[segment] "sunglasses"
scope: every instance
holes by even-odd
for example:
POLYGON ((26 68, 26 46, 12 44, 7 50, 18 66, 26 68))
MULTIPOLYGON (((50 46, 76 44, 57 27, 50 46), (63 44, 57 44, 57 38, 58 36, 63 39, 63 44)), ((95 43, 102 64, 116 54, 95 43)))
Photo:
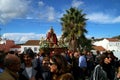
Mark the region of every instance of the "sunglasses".
POLYGON ((43 63, 41 64, 47 65, 50 63, 43 63))
POLYGON ((50 61, 49 65, 54 65, 56 63, 51 63, 50 61))

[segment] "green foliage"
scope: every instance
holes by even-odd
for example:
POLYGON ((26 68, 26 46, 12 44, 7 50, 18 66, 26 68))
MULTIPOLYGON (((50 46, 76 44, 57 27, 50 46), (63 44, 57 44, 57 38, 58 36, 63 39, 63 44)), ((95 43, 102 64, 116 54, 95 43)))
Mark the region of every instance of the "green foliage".
POLYGON ((82 10, 79 10, 75 8, 71 8, 68 10, 66 10, 67 13, 63 15, 62 19, 61 17, 61 22, 63 34, 63 37, 66 37, 67 39, 71 39, 71 36, 74 35, 76 37, 83 35, 81 34, 87 33, 87 30, 85 28, 86 22, 84 22, 88 19, 85 19, 85 14, 82 14, 82 10))
MULTIPOLYGON (((77 8, 71 8, 68 10, 66 10, 66 15, 65 13, 61 19, 62 31, 63 31, 62 36, 62 37, 65 41, 66 42, 71 43, 72 40, 77 41, 77 42, 72 46, 77 45, 77 48, 80 48, 79 45, 83 47, 87 46, 85 44, 84 46, 82 45, 86 43, 85 42, 84 41, 88 41, 87 40, 86 36, 85 38, 85 33, 87 33, 88 32, 85 27, 86 27, 86 23, 87 19, 85 18, 86 14, 84 14, 83 15, 82 10, 78 10, 77 8), (80 40, 85 40, 83 41, 79 41, 80 40), (85 43, 81 43, 83 42, 84 42, 85 43)), ((69 46, 71 46, 70 44, 69 46)))
POLYGON ((45 49, 53 48, 66 48, 67 46, 61 38, 58 42, 58 46, 56 47, 55 46, 51 47, 50 47, 49 43, 50 44, 48 41, 43 38, 41 38, 39 45, 40 45, 40 49, 47 50, 45 49))
POLYGON ((39 45, 40 43, 40 49, 45 48, 49 48, 49 43, 43 38, 41 39, 39 45))

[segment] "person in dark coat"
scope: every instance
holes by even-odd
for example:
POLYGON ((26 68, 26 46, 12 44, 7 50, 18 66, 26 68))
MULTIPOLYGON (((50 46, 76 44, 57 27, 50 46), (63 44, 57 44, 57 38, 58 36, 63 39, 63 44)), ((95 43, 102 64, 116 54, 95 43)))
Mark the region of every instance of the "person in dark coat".
POLYGON ((44 57, 42 61, 42 63, 41 67, 40 72, 42 75, 43 80, 51 80, 51 73, 49 67, 49 57, 44 57))
POLYGON ((19 73, 19 80, 43 80, 41 74, 39 73, 39 69, 38 68, 36 63, 35 65, 36 61, 35 63, 36 60, 34 60, 34 55, 33 51, 32 51, 28 49, 26 52, 25 54, 24 52, 23 59, 23 64, 22 62, 21 67, 19 73))
POLYGON ((90 80, 109 80, 108 76, 106 75, 109 75, 106 71, 105 67, 106 69, 106 65, 110 64, 110 59, 106 56, 108 55, 102 54, 101 54, 99 58, 100 62, 99 60, 99 64, 96 65, 94 69, 93 73, 90 80))

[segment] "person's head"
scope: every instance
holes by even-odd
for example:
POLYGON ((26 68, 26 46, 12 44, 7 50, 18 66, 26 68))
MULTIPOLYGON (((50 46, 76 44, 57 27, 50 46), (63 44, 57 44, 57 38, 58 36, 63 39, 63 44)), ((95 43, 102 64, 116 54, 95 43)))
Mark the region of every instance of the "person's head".
POLYGON ((67 72, 69 68, 68 65, 68 63, 64 56, 63 56, 59 54, 57 54, 53 55, 50 59, 50 65, 49 63, 50 70, 52 73, 61 74, 67 72))
POLYGON ((32 57, 28 54, 24 54, 23 56, 23 60, 26 66, 31 66, 32 64, 32 57))
POLYGON ((42 61, 42 66, 46 67, 44 68, 50 68, 48 67, 49 63, 49 57, 44 57, 42 61))
POLYGON ((52 27, 51 26, 50 33, 54 33, 54 31, 52 27))
POLYGON ((100 61, 98 62, 102 65, 105 64, 109 64, 111 61, 107 55, 105 54, 101 54, 99 58, 100 61))
POLYGON ((116 57, 112 51, 109 51, 108 54, 109 59, 112 61, 113 61, 117 58, 116 57))
POLYGON ((32 61, 35 57, 35 53, 33 52, 31 48, 28 48, 23 54, 23 62, 24 62, 26 66, 31 66, 32 65, 32 61))
POLYGON ((33 60, 35 58, 35 54, 31 48, 28 48, 25 53, 25 54, 29 55, 33 60))
POLYGON ((18 72, 20 69, 20 64, 21 62, 19 57, 13 54, 9 54, 5 56, 4 62, 5 68, 9 68, 8 69, 14 72, 18 72))
POLYGON ((100 53, 100 51, 96 51, 97 55, 101 54, 100 53))
POLYGON ((59 80, 74 80, 74 77, 71 75, 73 74, 67 73, 63 75, 62 75, 59 80))
POLYGON ((79 58, 80 55, 79 52, 74 52, 74 56, 75 58, 79 58))

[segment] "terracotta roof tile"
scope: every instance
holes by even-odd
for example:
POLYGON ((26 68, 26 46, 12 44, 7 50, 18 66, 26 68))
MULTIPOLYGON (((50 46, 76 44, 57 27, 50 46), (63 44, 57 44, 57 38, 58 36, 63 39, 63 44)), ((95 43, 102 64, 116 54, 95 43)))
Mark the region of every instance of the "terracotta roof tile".
POLYGON ((21 46, 19 45, 15 45, 10 48, 21 48, 21 46))
POLYGON ((101 46, 93 46, 93 50, 94 49, 98 51, 105 51, 105 49, 101 46))
POLYGON ((23 45, 39 45, 40 40, 29 40, 23 45))
POLYGON ((14 41, 12 40, 6 40, 6 43, 2 44, 0 44, 0 51, 9 52, 10 48, 15 45, 14 41))
POLYGON ((119 39, 111 38, 105 38, 109 41, 112 42, 116 42, 120 41, 119 39))

